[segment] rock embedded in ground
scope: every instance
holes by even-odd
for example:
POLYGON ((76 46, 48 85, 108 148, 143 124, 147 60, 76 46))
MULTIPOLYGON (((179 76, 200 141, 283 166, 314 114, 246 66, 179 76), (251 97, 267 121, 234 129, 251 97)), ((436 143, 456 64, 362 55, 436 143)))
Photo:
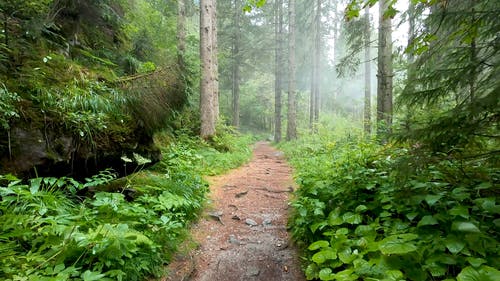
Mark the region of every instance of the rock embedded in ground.
POLYGON ((256 226, 260 225, 254 220, 249 218, 248 217, 245 221, 246 224, 250 226, 256 226))
POLYGON ((267 218, 263 220, 262 225, 264 226, 268 226, 272 224, 272 220, 269 218, 267 218))

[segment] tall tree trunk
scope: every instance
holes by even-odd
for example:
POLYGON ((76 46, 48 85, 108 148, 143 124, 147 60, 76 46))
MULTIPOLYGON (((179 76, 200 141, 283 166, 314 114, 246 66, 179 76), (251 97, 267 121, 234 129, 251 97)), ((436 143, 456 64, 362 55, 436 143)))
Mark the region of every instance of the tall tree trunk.
POLYGON ((312 63, 311 86, 310 99, 309 122, 309 126, 312 131, 314 131, 314 127, 318 120, 319 116, 319 95, 320 73, 320 66, 321 44, 321 0, 316 0, 314 5, 314 9, 313 32, 313 44, 314 42, 313 51, 312 63))
POLYGON ((185 62, 186 38, 186 11, 185 0, 178 0, 178 4, 177 27, 177 48, 178 62, 182 70, 185 68, 185 62))
POLYGON ((321 44, 321 0, 316 0, 314 5, 315 11, 314 10, 313 33, 313 43, 314 41, 313 50, 312 66, 311 77, 311 98, 309 112, 309 125, 310 129, 314 129, 314 124, 318 122, 319 116, 319 100, 320 92, 319 88, 321 72, 320 71, 321 44))
POLYGON ((392 51, 392 41, 391 20, 389 17, 385 17, 384 14, 388 7, 390 0, 379 0, 379 19, 378 52, 378 63, 377 96, 377 121, 378 125, 377 130, 379 134, 385 131, 389 131, 392 124, 392 102, 393 80, 392 51))
POLYGON ((240 63, 241 65, 240 56, 240 32, 241 34, 240 16, 242 9, 240 2, 242 0, 234 0, 234 7, 233 24, 234 28, 232 50, 232 62, 233 60, 232 70, 232 125, 239 128, 240 122, 240 107, 239 103, 240 95, 240 63))
MULTIPOLYGON (((476 70, 478 67, 477 51, 476 42, 476 37, 477 35, 475 33, 471 31, 470 56, 470 60, 472 64, 470 76, 469 74, 469 90, 470 102, 473 103, 475 99, 476 93, 476 77, 477 75, 476 70)), ((475 9, 474 6, 475 4, 473 0, 469 1, 471 8, 472 6, 471 13, 471 21, 470 26, 473 26, 478 23, 476 23, 475 9)))
POLYGON ((315 105, 314 110, 314 122, 317 123, 319 119, 320 101, 320 95, 321 73, 321 60, 320 60, 322 48, 321 47, 322 42, 321 39, 321 13, 322 9, 321 5, 322 1, 318 0, 316 2, 316 17, 315 22, 316 26, 315 31, 316 31, 315 46, 315 56, 316 80, 314 98, 315 99, 314 104, 315 105))
MULTIPOLYGON (((415 4, 411 1, 409 1, 408 11, 409 27, 408 33, 409 31, 408 41, 407 45, 410 46, 414 43, 415 37, 416 36, 415 31, 415 26, 416 8, 415 4)), ((412 50, 411 49, 408 53, 408 59, 407 80, 408 80, 407 87, 411 87, 409 91, 413 91, 413 86, 415 82, 415 70, 413 66, 414 60, 414 55, 412 50)))
POLYGON ((364 52, 365 66, 365 82, 364 105, 364 131, 366 135, 370 135, 371 131, 371 65, 370 42, 370 35, 371 31, 370 24, 370 19, 369 6, 365 6, 365 27, 364 34, 365 48, 364 52))
POLYGON ((282 52, 282 48, 283 20, 283 9, 282 0, 276 0, 274 9, 275 15, 275 107, 274 142, 280 142, 282 138, 282 118, 281 114, 282 110, 282 103, 281 99, 282 87, 282 52))
POLYGON ((213 60, 216 59, 216 50, 215 46, 216 42, 216 33, 214 36, 214 31, 216 31, 215 22, 215 15, 216 4, 215 0, 200 0, 200 50, 201 68, 200 91, 200 112, 201 124, 200 137, 207 139, 215 135, 215 130, 218 113, 218 90, 216 84, 217 62, 213 60))
POLYGON ((295 54, 295 0, 289 0, 289 64, 288 99, 288 111, 287 134, 287 140, 292 140, 297 138, 296 117, 296 91, 295 87, 296 81, 295 73, 296 75, 295 54))
POLYGON ((212 5, 213 7, 211 15, 212 21, 212 34, 211 32, 212 40, 212 50, 213 48, 212 56, 212 60, 213 66, 212 70, 214 89, 213 101, 214 107, 214 119, 216 124, 219 117, 219 84, 218 61, 218 40, 217 31, 218 33, 217 26, 217 0, 211 0, 213 4, 212 5))

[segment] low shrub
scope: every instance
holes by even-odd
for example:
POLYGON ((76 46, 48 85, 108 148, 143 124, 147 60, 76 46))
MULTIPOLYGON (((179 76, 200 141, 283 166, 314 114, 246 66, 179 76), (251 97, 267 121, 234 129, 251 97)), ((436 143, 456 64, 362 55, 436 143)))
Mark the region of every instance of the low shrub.
POLYGON ((382 146, 370 141, 317 141, 313 144, 302 142, 287 144, 283 148, 297 171, 297 180, 300 186, 296 193, 296 199, 291 203, 294 210, 290 222, 293 238, 302 246, 307 279, 337 280, 500 280, 500 247, 498 230, 500 209, 498 188, 500 177, 498 169, 478 160, 458 160, 450 156, 444 157, 402 147, 388 145, 382 146))

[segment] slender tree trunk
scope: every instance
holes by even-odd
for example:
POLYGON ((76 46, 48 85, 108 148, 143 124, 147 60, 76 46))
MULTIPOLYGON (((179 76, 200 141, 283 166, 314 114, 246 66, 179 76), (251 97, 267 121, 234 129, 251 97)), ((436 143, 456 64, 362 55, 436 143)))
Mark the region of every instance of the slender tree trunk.
POLYGON ((216 124, 219 117, 219 85, 218 62, 218 53, 217 20, 217 0, 211 0, 213 4, 212 5, 213 7, 211 16, 212 20, 212 50, 213 48, 212 57, 213 66, 212 70, 214 89, 213 101, 214 107, 214 119, 216 124))
POLYGON ((310 98, 309 121, 309 126, 312 131, 314 131, 314 127, 317 122, 319 118, 319 95, 320 73, 320 64, 321 42, 321 0, 316 0, 314 5, 314 9, 313 32, 313 51, 312 62, 311 83, 310 98))
POLYGON ((240 20, 240 16, 242 9, 240 3, 241 0, 234 0, 234 11, 233 22, 234 30, 233 37, 232 56, 233 60, 232 73, 232 114, 233 118, 232 121, 232 125, 239 128, 240 122, 240 107, 239 103, 240 95, 240 56, 239 52, 240 48, 240 35, 241 31, 240 20))
MULTIPOLYGON (((411 46, 414 42, 416 34, 415 33, 415 22, 416 10, 415 12, 416 7, 414 3, 411 2, 413 1, 409 1, 408 12, 409 24, 409 28, 408 33, 409 31, 408 42, 407 46, 411 46)), ((415 70, 413 65, 414 61, 414 56, 413 51, 409 51, 411 52, 408 52, 408 59, 407 80, 408 80, 407 87, 409 87, 410 91, 413 92, 413 86, 415 82, 415 70)))
POLYGON ((178 62, 181 68, 184 69, 185 67, 185 60, 184 55, 185 57, 186 43, 186 13, 185 0, 178 0, 178 4, 177 27, 177 48, 178 62))
POLYGON ((371 30, 370 25, 370 19, 369 6, 365 6, 365 28, 364 32, 365 40, 365 48, 364 52, 365 64, 365 82, 364 105, 364 131, 366 135, 371 135, 371 65, 370 42, 370 34, 371 30))
POLYGON ((321 73, 321 63, 320 59, 322 50, 321 47, 321 13, 322 9, 321 5, 322 1, 318 0, 316 2, 316 17, 315 22, 316 26, 315 31, 316 31, 315 46, 315 56, 316 80, 314 98, 315 99, 314 104, 315 105, 314 110, 314 122, 317 123, 319 119, 320 101, 320 95, 321 73))
POLYGON ((218 95, 216 83, 217 64, 214 60, 214 56, 216 60, 216 50, 215 46, 216 42, 213 34, 216 29, 214 20, 215 6, 216 4, 214 0, 200 0, 200 50, 201 68, 200 91, 200 108, 201 128, 200 133, 201 137, 207 139, 215 135, 215 128, 217 120, 218 110, 218 95))
MULTIPOLYGON (((314 118, 315 98, 315 85, 316 81, 315 81, 317 76, 316 73, 316 69, 314 63, 315 59, 314 58, 314 54, 313 55, 311 69, 311 85, 310 89, 309 106, 309 131, 313 131, 314 122, 314 118)), ((313 51, 314 53, 314 48, 313 47, 313 51)), ((315 41, 314 38, 313 41, 315 41)))
POLYGON ((391 19, 383 16, 386 10, 390 1, 388 0, 379 0, 379 19, 378 54, 377 105, 377 113, 378 133, 382 133, 384 131, 389 131, 392 124, 392 102, 393 80, 392 51, 392 42, 391 19))
POLYGON ((282 0, 276 0, 274 10, 275 8, 275 107, 274 142, 280 142, 282 138, 282 118, 281 114, 282 110, 282 103, 281 99, 282 87, 282 49, 283 17, 283 13, 282 0))
MULTIPOLYGON (((416 13, 415 8, 416 10, 415 4, 411 1, 409 1, 408 12, 408 16, 409 28, 408 33, 409 31, 408 42, 408 46, 409 46, 414 43, 413 42, 415 38, 415 19, 416 13)), ((409 52, 408 55, 408 63, 411 64, 414 62, 414 57, 413 52, 409 52)))
MULTIPOLYGON (((470 103, 474 102, 476 94, 476 69, 478 65, 476 39, 476 34, 471 34, 470 53, 470 59, 472 64, 471 71, 469 78, 469 87, 470 103)), ((475 9, 474 6, 475 5, 474 1, 470 0, 470 6, 472 7, 471 12, 472 10, 471 17, 471 26, 474 26, 476 23, 475 9)))
POLYGON ((292 140, 297 138, 296 117, 296 91, 295 86, 296 80, 295 76, 296 72, 295 57, 295 0, 289 0, 289 64, 288 99, 288 112, 287 135, 287 140, 292 140))

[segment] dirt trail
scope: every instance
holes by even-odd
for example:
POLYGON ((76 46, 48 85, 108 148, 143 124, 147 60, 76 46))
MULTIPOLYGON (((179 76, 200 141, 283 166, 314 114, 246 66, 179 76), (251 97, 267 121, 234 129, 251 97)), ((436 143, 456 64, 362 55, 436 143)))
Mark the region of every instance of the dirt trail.
POLYGON ((296 249, 290 244, 286 226, 288 211, 288 197, 293 189, 293 182, 291 176, 291 170, 285 161, 281 152, 277 151, 265 142, 260 142, 255 145, 253 158, 249 163, 224 175, 209 178, 211 189, 212 208, 206 211, 204 217, 193 228, 192 232, 193 236, 200 246, 188 255, 178 259, 169 266, 171 274, 166 280, 171 281, 187 280, 192 281, 285 281, 293 281, 306 280, 301 272, 296 249))

